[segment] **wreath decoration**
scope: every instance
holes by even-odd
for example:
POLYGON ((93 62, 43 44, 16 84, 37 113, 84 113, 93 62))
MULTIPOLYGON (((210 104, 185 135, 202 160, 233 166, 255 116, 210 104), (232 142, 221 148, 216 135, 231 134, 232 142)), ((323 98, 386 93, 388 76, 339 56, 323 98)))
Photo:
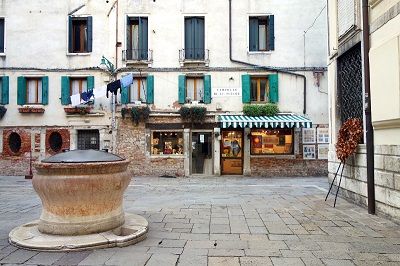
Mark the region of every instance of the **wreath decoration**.
POLYGON ((360 119, 356 118, 351 118, 346 121, 342 126, 339 131, 338 137, 338 141, 336 145, 336 153, 339 160, 344 163, 347 158, 355 152, 356 148, 362 137, 363 133, 362 123, 360 119))

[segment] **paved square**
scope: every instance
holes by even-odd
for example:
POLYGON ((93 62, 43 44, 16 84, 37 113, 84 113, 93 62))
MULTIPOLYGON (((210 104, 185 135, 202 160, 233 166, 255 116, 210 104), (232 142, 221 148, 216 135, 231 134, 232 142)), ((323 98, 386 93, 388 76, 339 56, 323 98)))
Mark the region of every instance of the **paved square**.
POLYGON ((18 177, 0 177, 0 265, 24 264, 29 265, 189 265, 339 265, 400 265, 400 226, 380 217, 368 215, 366 210, 339 198, 336 208, 332 208, 333 195, 327 203, 323 201, 328 186, 326 178, 250 178, 244 177, 156 178, 142 177, 133 179, 125 195, 125 210, 146 217, 150 224, 148 238, 134 246, 82 252, 56 253, 35 252, 18 249, 8 244, 8 233, 14 227, 38 218, 41 210, 40 200, 32 188, 31 181, 18 177))

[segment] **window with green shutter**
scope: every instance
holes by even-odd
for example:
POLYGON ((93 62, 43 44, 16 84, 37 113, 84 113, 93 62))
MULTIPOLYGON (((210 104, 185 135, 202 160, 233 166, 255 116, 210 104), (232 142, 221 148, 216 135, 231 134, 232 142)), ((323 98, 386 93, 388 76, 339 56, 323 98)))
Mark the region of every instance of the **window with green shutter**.
POLYGON ((25 77, 21 76, 17 78, 17 105, 32 104, 39 104, 48 105, 48 95, 49 79, 47 76, 41 77, 25 77))
POLYGON ((275 48, 274 19, 274 15, 268 15, 270 16, 265 16, 249 17, 249 51, 273 51, 275 48))
POLYGON ((242 91, 243 103, 248 103, 253 102, 258 103, 277 103, 279 99, 278 84, 278 74, 270 74, 272 75, 260 76, 256 76, 242 75, 242 91))

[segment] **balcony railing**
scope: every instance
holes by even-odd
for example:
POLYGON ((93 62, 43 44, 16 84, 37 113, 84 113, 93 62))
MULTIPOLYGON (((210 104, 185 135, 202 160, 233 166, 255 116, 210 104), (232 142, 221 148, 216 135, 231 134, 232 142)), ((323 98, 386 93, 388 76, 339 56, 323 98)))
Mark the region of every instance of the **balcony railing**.
POLYGON ((122 57, 123 61, 141 61, 152 62, 153 60, 152 50, 138 49, 132 49, 128 50, 123 50, 122 53, 122 57))
POLYGON ((181 63, 184 62, 201 62, 208 63, 209 61, 209 50, 207 49, 198 49, 194 48, 196 49, 183 49, 179 50, 179 60, 181 63))

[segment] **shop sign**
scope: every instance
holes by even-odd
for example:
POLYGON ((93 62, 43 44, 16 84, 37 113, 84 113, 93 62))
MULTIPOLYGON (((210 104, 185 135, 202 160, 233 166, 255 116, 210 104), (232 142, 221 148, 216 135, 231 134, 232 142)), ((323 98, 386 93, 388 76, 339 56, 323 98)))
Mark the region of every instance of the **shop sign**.
POLYGON ((217 88, 213 87, 212 90, 212 97, 219 97, 236 96, 240 96, 242 95, 241 88, 217 88))

